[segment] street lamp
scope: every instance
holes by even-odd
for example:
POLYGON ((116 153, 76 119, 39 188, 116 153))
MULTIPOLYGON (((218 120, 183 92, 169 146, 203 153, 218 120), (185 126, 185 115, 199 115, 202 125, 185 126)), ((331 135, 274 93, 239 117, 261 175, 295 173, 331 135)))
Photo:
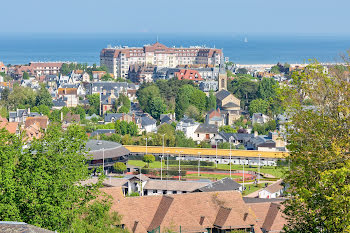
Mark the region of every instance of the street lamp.
POLYGON ((102 160, 103 164, 103 174, 105 174, 104 165, 104 148, 102 148, 103 156, 103 162, 102 160))
POLYGON ((147 148, 148 149, 147 147, 148 141, 149 140, 153 139, 151 138, 146 138, 148 137, 145 138, 146 142, 146 154, 148 154, 147 148))
POLYGON ((230 148, 230 156, 229 160, 230 166, 230 178, 232 178, 232 172, 231 165, 232 151, 232 141, 233 137, 232 136, 229 138, 230 148))
POLYGON ((200 158, 201 160, 200 156, 201 152, 198 152, 198 176, 200 176, 200 158))
POLYGON ((244 187, 245 185, 244 186, 245 180, 245 171, 244 167, 245 169, 245 164, 246 158, 244 158, 243 167, 243 190, 244 192, 244 187))
POLYGON ((260 181, 260 161, 261 155, 259 152, 258 157, 259 155, 259 160, 258 173, 258 185, 260 181))
POLYGON ((180 154, 184 151, 175 151, 179 153, 179 182, 181 179, 181 155, 180 154))
POLYGON ((167 177, 168 179, 169 167, 169 152, 171 151, 166 151, 167 155, 167 177))
POLYGON ((218 150, 217 146, 218 148, 218 143, 216 140, 215 144, 216 142, 216 158, 215 163, 217 168, 217 159, 218 153, 217 148, 218 150))
POLYGON ((163 139, 163 149, 162 153, 163 151, 161 158, 161 181, 162 179, 162 165, 164 154, 164 138, 165 134, 162 135, 163 139))

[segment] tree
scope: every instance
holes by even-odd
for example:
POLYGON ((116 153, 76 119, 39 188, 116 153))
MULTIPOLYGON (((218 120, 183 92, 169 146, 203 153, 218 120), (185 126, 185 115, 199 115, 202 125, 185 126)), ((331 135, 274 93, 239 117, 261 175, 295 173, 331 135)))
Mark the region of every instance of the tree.
POLYGON ((220 133, 222 131, 226 133, 237 133, 237 130, 228 125, 224 125, 226 126, 221 126, 219 129, 220 133))
POLYGON ((138 128, 136 124, 133 122, 129 122, 128 124, 128 128, 127 126, 128 130, 127 131, 130 136, 137 136, 138 132, 138 128))
POLYGON ((93 94, 91 95, 87 95, 87 98, 89 102, 90 107, 88 111, 88 112, 90 115, 95 114, 99 114, 100 112, 100 98, 99 94, 93 94))
POLYGON ((149 164, 154 162, 155 161, 155 157, 151 154, 147 154, 143 156, 143 161, 148 164, 148 168, 149 166, 149 164))
POLYGON ((186 110, 184 114, 185 115, 191 118, 193 118, 197 120, 198 120, 198 119, 201 115, 198 109, 193 105, 189 105, 186 110))
POLYGON ((43 105, 45 105, 51 108, 53 104, 51 95, 47 89, 44 85, 41 85, 40 89, 37 94, 36 99, 36 106, 43 105))
POLYGON ((114 81, 113 77, 109 74, 108 73, 106 74, 101 77, 101 81, 114 81))
POLYGON ((137 91, 137 95, 141 109, 146 112, 150 113, 150 108, 152 100, 157 97, 161 97, 160 95, 159 88, 155 85, 153 83, 153 85, 145 87, 146 88, 141 88, 137 91))
POLYGON ((127 168, 125 164, 121 162, 116 162, 113 166, 114 170, 118 173, 124 173, 124 172, 127 168))
POLYGON ((151 100, 149 108, 151 116, 155 118, 155 119, 159 119, 161 114, 165 113, 166 111, 166 106, 163 101, 161 97, 155 97, 151 100))
POLYGON ((279 85, 277 81, 272 78, 263 78, 260 82, 258 88, 258 97, 265 100, 270 100, 276 98, 277 94, 277 90, 279 87, 279 85))
POLYGON ((22 77, 24 80, 28 80, 29 79, 29 75, 28 72, 24 71, 22 77))
POLYGON ((269 106, 269 102, 265 100, 261 99, 254 99, 256 100, 252 100, 249 106, 249 111, 250 115, 253 115, 253 113, 259 113, 266 114, 268 112, 269 106))
POLYGON ((290 115, 290 121, 287 125, 287 135, 289 154, 288 158, 290 166, 285 182, 289 184, 288 194, 292 197, 285 201, 284 213, 289 223, 285 227, 285 232, 349 232, 350 228, 350 159, 349 155, 350 141, 350 119, 349 115, 350 85, 344 72, 328 75, 323 72, 323 66, 315 62, 306 67, 304 71, 293 72, 291 85, 285 88, 282 95, 283 101, 290 115), (305 108, 302 104, 305 98, 311 98, 314 108, 305 108))
POLYGON ((8 99, 9 94, 10 96, 10 89, 7 87, 5 87, 1 93, 1 100, 7 101, 8 99))
POLYGON ((215 96, 213 91, 210 91, 209 93, 208 102, 207 100, 208 105, 207 110, 209 111, 213 109, 216 109, 217 107, 216 96, 215 96))
POLYGON ((101 187, 103 176, 99 180, 97 184, 85 185, 79 185, 78 183, 89 178, 92 175, 88 168, 88 163, 87 152, 85 148, 85 143, 87 138, 85 133, 81 127, 74 125, 70 126, 66 131, 62 131, 60 125, 54 124, 50 125, 43 137, 32 141, 24 147, 23 139, 19 136, 10 134, 4 130, 0 131, 0 218, 6 221, 21 221, 52 230, 55 230, 63 232, 69 229, 74 219, 81 215, 82 211, 90 201, 96 198, 98 194, 98 188, 101 187))
POLYGON ((126 135, 128 132, 128 122, 124 121, 120 121, 120 129, 119 133, 122 135, 126 135))
POLYGON ((280 72, 280 67, 278 65, 274 65, 276 66, 271 67, 271 73, 275 74, 279 74, 280 72))
MULTIPOLYGON (((44 115, 49 116, 50 114, 50 110, 49 106, 45 105, 40 105, 37 107, 38 111, 39 112, 44 115)), ((34 113, 34 110, 33 111, 34 113)))
POLYGON ((258 90, 258 84, 250 79, 246 77, 242 76, 244 77, 239 77, 235 79, 234 79, 228 83, 228 91, 232 92, 235 96, 241 100, 241 107, 243 108, 248 107, 250 102, 255 99, 257 98, 258 90))
POLYGON ((249 71, 245 68, 239 68, 237 71, 238 74, 247 74, 248 72, 249 71))

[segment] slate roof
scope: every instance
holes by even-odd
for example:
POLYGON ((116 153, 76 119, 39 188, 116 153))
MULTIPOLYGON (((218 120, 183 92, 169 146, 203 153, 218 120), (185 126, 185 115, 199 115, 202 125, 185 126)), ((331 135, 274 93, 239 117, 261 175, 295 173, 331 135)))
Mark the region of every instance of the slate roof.
POLYGON ((216 93, 216 98, 220 100, 221 101, 231 94, 229 91, 223 89, 221 90, 220 91, 216 93))
POLYGON ((217 133, 218 131, 218 126, 213 124, 200 124, 197 128, 195 132, 196 133, 217 133))
POLYGON ((226 108, 241 107, 240 106, 232 102, 230 102, 226 104, 221 107, 226 108))
POLYGON ((61 99, 57 99, 59 100, 54 100, 52 101, 53 105, 53 106, 58 107, 62 107, 66 106, 66 103, 61 99))
POLYGON ((153 119, 147 116, 143 116, 142 118, 141 116, 141 124, 142 126, 146 126, 156 124, 156 120, 153 119))
POLYGON ((115 129, 99 129, 94 131, 89 135, 92 137, 102 134, 113 134, 115 133, 115 129))
POLYGON ((103 158, 103 153, 105 159, 112 158, 129 155, 130 151, 125 148, 125 147, 118 143, 110 141, 98 140, 88 140, 86 144, 86 147, 88 151, 89 149, 89 153, 93 155, 93 160, 98 160, 103 158))
POLYGON ((110 122, 119 120, 123 115, 122 113, 107 113, 104 118, 105 122, 110 122))
POLYGON ((172 121, 168 115, 166 115, 162 117, 161 118, 160 120, 162 124, 165 123, 171 123, 172 121))
POLYGON ((5 221, 1 221, 0 224, 0 232, 5 233, 55 233, 52 231, 48 230, 31 225, 28 224, 23 222, 15 222, 5 221))
POLYGON ((179 121, 185 123, 195 124, 195 120, 186 116, 185 116, 179 121))
POLYGON ((181 191, 192 192, 209 184, 210 182, 187 181, 169 180, 158 180, 152 179, 147 181, 146 186, 145 184, 144 189, 151 190, 162 190, 177 191, 181 191))
POLYGON ((239 190, 239 189, 242 185, 227 177, 220 180, 209 184, 203 187, 198 189, 198 191, 205 192, 211 192, 222 191, 239 190))

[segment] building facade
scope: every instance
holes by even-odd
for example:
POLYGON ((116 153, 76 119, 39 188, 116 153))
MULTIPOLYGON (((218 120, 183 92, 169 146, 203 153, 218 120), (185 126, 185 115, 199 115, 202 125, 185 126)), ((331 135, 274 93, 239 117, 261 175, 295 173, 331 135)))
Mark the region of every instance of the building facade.
POLYGON ((100 66, 104 65, 108 67, 108 72, 113 74, 116 77, 122 77, 126 78, 128 76, 129 66, 134 64, 145 65, 154 65, 158 67, 165 67, 174 68, 180 65, 205 64, 214 66, 219 65, 223 55, 221 49, 201 47, 195 46, 197 47, 182 48, 168 47, 158 42, 152 45, 146 45, 142 47, 119 47, 103 49, 100 54, 100 66))

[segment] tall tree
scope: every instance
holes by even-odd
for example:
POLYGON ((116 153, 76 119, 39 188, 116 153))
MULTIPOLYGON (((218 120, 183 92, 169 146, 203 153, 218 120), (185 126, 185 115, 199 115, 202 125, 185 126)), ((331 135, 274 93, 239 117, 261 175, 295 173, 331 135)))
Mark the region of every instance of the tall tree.
POLYGON ((91 95, 87 95, 87 98, 89 102, 90 107, 88 111, 88 112, 90 115, 95 114, 99 114, 100 112, 100 98, 99 94, 93 94, 91 95))
POLYGON ((217 105, 216 98, 216 96, 215 96, 213 91, 210 91, 209 93, 208 102, 207 100, 208 105, 207 110, 209 110, 216 109, 217 105))
POLYGON ((350 84, 345 73, 328 75, 323 72, 323 66, 315 63, 310 65, 303 71, 293 73, 291 85, 283 92, 283 99, 289 113, 291 122, 287 126, 287 139, 290 143, 288 147, 290 152, 288 158, 290 162, 290 169, 285 180, 290 186, 289 191, 291 198, 286 201, 284 212, 289 220, 285 232, 350 232, 350 159, 349 155, 350 141, 350 90, 350 84), (305 98, 311 98, 314 108, 307 108, 302 105, 305 98))
POLYGON ((36 98, 36 104, 37 106, 41 105, 45 105, 49 107, 52 107, 53 103, 52 102, 52 98, 47 88, 42 84, 39 91, 38 92, 36 98))
POLYGON ((247 77, 242 76, 235 79, 228 83, 228 90, 234 94, 235 96, 241 100, 241 108, 245 108, 249 106, 250 101, 257 98, 258 90, 258 84, 247 77))
POLYGON ((163 101, 161 97, 153 97, 150 103, 149 109, 150 107, 150 112, 151 116, 155 118, 155 119, 159 119, 161 114, 165 113, 166 111, 166 106, 163 101))
POLYGON ((266 114, 268 112, 269 106, 269 102, 265 100, 261 99, 254 99, 256 100, 252 100, 249 106, 249 112, 252 116, 253 114, 254 113, 259 113, 266 114))

